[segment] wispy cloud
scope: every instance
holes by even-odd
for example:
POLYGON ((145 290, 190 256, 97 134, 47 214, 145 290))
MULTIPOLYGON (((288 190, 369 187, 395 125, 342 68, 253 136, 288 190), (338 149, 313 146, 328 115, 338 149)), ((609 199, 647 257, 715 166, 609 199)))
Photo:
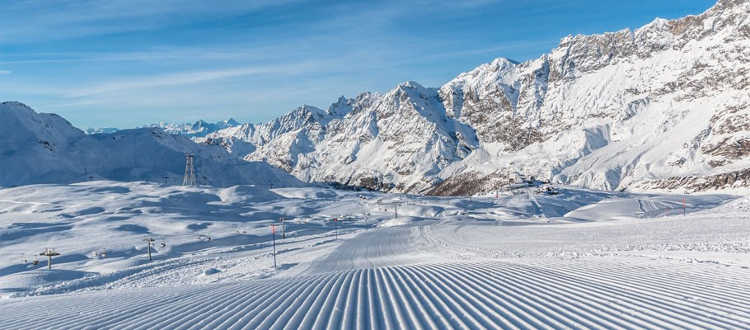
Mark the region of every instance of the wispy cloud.
POLYGON ((309 73, 313 71, 325 70, 328 61, 312 61, 293 64, 252 66, 217 70, 183 72, 153 75, 111 81, 100 83, 70 91, 66 96, 73 98, 90 96, 94 95, 148 88, 194 84, 223 79, 227 79, 237 77, 261 75, 275 74, 280 75, 291 75, 309 73))
POLYGON ((193 48, 171 48, 158 48, 150 50, 114 52, 58 52, 24 53, 22 56, 18 55, 13 56, 8 54, 0 55, 0 65, 25 64, 44 64, 65 63, 88 62, 149 62, 171 60, 215 60, 238 59, 246 59, 260 52, 243 50, 234 51, 226 50, 226 51, 207 49, 193 48))
POLYGON ((7 75, 12 73, 12 71, 8 70, 0 70, 0 75, 7 75))
POLYGON ((470 9, 497 3, 504 0, 464 0, 460 1, 446 0, 417 0, 413 2, 421 5, 426 5, 432 8, 457 8, 470 9))
POLYGON ((246 1, 234 0, 222 1, 220 5, 210 1, 194 0, 163 0, 159 1, 143 0, 82 0, 80 1, 20 1, 5 3, 0 16, 0 42, 25 42, 117 33, 142 30, 148 30, 166 26, 183 24, 196 20, 221 17, 256 11, 266 8, 285 4, 299 0, 262 0, 246 1))
POLYGON ((306 50, 320 47, 315 43, 326 42, 320 38, 308 37, 306 39, 310 43, 304 43, 297 39, 276 41, 271 44, 245 46, 234 43, 225 43, 206 46, 199 45, 193 46, 168 46, 164 45, 144 48, 118 51, 68 51, 46 52, 30 52, 16 53, 0 52, 0 65, 35 64, 122 62, 153 62, 176 61, 222 61, 226 60, 257 61, 268 59, 277 59, 284 54, 293 53, 301 57, 306 50))

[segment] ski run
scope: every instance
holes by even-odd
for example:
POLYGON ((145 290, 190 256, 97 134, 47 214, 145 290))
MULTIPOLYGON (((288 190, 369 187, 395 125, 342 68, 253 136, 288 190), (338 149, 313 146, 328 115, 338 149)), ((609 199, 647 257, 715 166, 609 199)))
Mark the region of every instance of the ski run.
POLYGON ((141 182, 98 181, 67 185, 35 185, 0 190, 0 225, 3 229, 0 262, 0 329, 68 329, 91 328, 132 329, 277 329, 509 328, 514 329, 649 328, 750 328, 750 198, 721 194, 670 195, 604 192, 563 187, 554 195, 528 190, 470 197, 437 197, 334 190, 326 187, 282 188, 239 186, 225 188, 172 186, 141 182), (62 255, 53 258, 53 270, 47 271, 47 258, 31 262, 43 248, 53 248, 62 255), (153 261, 148 261, 144 239, 154 238, 153 261), (269 226, 278 225, 274 238, 269 226), (274 240, 277 265, 274 270, 274 240))

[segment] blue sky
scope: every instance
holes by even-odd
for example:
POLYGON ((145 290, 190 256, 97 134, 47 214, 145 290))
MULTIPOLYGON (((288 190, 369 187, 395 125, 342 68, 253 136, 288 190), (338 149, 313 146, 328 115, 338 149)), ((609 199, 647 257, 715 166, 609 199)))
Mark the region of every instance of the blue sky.
POLYGON ((127 128, 162 121, 222 120, 230 117, 249 122, 266 121, 305 103, 325 108, 342 94, 350 98, 364 91, 387 91, 402 81, 413 80, 435 88, 458 74, 500 56, 522 61, 534 58, 554 48, 561 38, 569 34, 587 34, 639 27, 658 17, 672 18, 701 13, 716 1, 710 0, 627 1, 604 0, 554 1, 550 0, 380 1, 308 1, 280 0, 232 1, 160 0, 63 0, 55 1, 8 1, 0 12, 0 99, 21 101, 41 112, 59 113, 78 127, 110 127, 127 128))

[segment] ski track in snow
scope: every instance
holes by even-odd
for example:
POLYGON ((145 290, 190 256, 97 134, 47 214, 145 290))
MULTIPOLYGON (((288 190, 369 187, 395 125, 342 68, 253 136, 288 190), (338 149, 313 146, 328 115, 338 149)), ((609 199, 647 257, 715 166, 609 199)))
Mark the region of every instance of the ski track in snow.
POLYGON ((686 329, 750 328, 750 295, 747 212, 750 199, 709 195, 691 197, 696 210, 685 215, 654 217, 663 214, 682 213, 679 196, 621 195, 601 200, 581 191, 563 189, 559 196, 512 195, 498 199, 435 198, 400 196, 402 217, 393 219, 383 200, 389 195, 357 192, 335 192, 318 188, 274 190, 278 196, 256 203, 269 190, 254 190, 244 199, 238 198, 240 188, 177 192, 175 198, 143 206, 139 201, 156 197, 163 187, 129 183, 128 190, 134 201, 123 202, 79 185, 17 188, 6 195, 58 205, 54 208, 5 207, 3 217, 11 239, 0 255, 10 265, 0 283, 7 289, 8 299, 0 298, 0 329, 238 329, 547 328, 686 329), (40 237, 63 248, 66 255, 89 256, 93 248, 70 240, 106 241, 111 253, 107 258, 60 259, 53 272, 12 266, 16 257, 7 251, 32 250, 40 237), (170 244, 151 263, 141 262, 144 252, 129 245, 144 234, 117 230, 123 223, 141 226, 170 244), (295 213, 285 239, 276 238, 280 269, 271 268, 270 217, 283 212, 295 213), (247 221, 226 221, 236 216, 215 218, 210 212, 199 212, 218 199, 223 201, 226 214, 243 214, 247 221), (70 230, 38 234, 33 230, 63 221, 77 226, 70 230), (212 235, 210 243, 190 238, 203 233, 212 235), (191 201, 177 204, 181 213, 164 212, 174 207, 172 200, 191 201), (336 224, 329 219, 343 214, 355 215, 336 224), (550 223, 537 218, 546 212, 550 223), (70 200, 61 204, 58 195, 70 200), (124 218, 109 221, 113 214, 124 218))
POLYGON ((538 266, 499 262, 446 263, 368 268, 289 278, 175 289, 168 293, 152 289, 133 292, 114 292, 98 297, 94 295, 58 296, 14 300, 3 307, 0 329, 74 328, 163 329, 169 328, 254 329, 306 328, 325 329, 447 328, 750 328, 750 286, 725 279, 686 273, 679 274, 642 267, 553 266, 538 266))

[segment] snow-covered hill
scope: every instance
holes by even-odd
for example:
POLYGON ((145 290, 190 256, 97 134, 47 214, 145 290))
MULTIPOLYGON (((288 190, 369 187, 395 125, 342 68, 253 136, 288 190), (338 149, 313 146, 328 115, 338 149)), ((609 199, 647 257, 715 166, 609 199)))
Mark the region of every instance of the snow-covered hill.
POLYGON ((119 131, 114 133, 87 135, 58 115, 38 113, 18 102, 5 102, 0 105, 0 154, 2 158, 0 165, 0 186, 8 186, 39 183, 64 183, 98 179, 106 179, 126 181, 143 180, 177 184, 181 182, 185 167, 185 153, 194 153, 198 183, 222 186, 241 184, 255 184, 285 186, 294 186, 302 184, 298 180, 286 173, 263 162, 246 162, 231 156, 221 147, 197 144, 186 137, 168 134, 158 128, 145 128, 119 131))
POLYGON ((491 191, 519 174, 532 175, 563 183, 601 189, 642 189, 699 190, 736 188, 750 185, 750 96, 747 92, 750 82, 750 5, 747 1, 721 0, 705 13, 674 20, 657 19, 642 28, 598 35, 566 36, 557 48, 535 60, 519 63, 500 58, 460 75, 438 89, 425 88, 414 82, 403 83, 385 94, 365 93, 351 99, 341 98, 325 111, 307 105, 266 124, 234 126, 208 135, 198 141, 222 145, 230 152, 248 160, 265 160, 306 181, 329 181, 390 191, 445 194, 452 190, 473 193, 491 191))

